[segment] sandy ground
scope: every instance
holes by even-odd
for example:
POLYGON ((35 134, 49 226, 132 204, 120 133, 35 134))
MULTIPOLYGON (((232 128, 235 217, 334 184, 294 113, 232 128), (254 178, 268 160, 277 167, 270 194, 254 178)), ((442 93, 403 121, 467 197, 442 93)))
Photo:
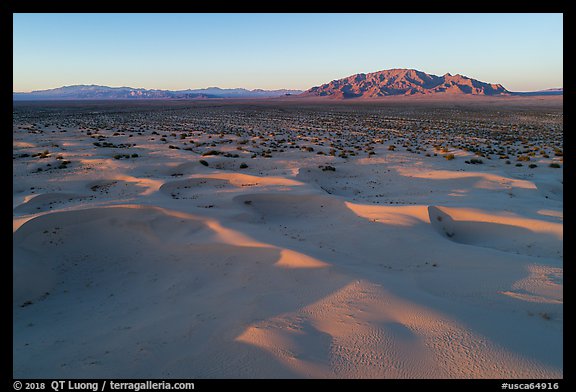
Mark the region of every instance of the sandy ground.
POLYGON ((13 153, 51 150, 50 163, 59 154, 73 162, 68 169, 35 171, 36 160, 15 159, 13 206, 14 294, 13 307, 13 378, 92 378, 561 378, 563 374, 563 198, 562 169, 549 168, 545 159, 535 170, 494 160, 475 166, 463 162, 474 155, 460 150, 454 160, 389 150, 385 144, 375 146, 375 155, 347 159, 292 149, 268 158, 197 156, 181 149, 160 148, 148 135, 120 136, 114 141, 137 143, 137 158, 113 159, 121 151, 98 148, 84 134, 69 128, 65 134, 14 131, 13 153), (336 170, 321 170, 328 164, 336 170))

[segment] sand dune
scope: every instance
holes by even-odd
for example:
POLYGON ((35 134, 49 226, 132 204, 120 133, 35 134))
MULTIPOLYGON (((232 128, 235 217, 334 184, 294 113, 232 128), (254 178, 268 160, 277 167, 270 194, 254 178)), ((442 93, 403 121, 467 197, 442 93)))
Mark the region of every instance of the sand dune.
POLYGON ((563 228, 562 224, 546 222, 540 220, 490 213, 473 209, 461 209, 430 206, 428 209, 430 214, 430 220, 438 232, 456 242, 472 245, 487 247, 513 253, 539 257, 563 257, 563 228))
POLYGON ((90 196, 86 195, 71 193, 47 193, 43 194, 39 194, 26 199, 23 203, 15 207, 13 210, 15 214, 31 214, 46 211, 55 207, 60 208, 64 205, 76 202, 77 201, 90 198, 90 196))
POLYGON ((291 127, 281 128, 286 111, 273 109, 271 126, 224 133, 226 121, 256 121, 253 114, 235 110, 217 120, 202 111, 198 125, 157 122, 118 127, 69 128, 65 135, 48 132, 15 132, 13 219, 13 377, 18 378, 506 378, 546 379, 563 377, 563 171, 546 166, 552 158, 543 158, 537 169, 509 165, 496 158, 481 165, 464 164, 473 154, 457 149, 455 160, 433 155, 439 149, 404 151, 399 147, 413 140, 395 131, 385 140, 377 140, 363 117, 348 121, 355 108, 320 118, 315 124, 341 117, 345 132, 334 134, 312 130, 299 114, 291 127), (124 147, 97 147, 93 142, 100 136, 124 147), (50 149, 50 157, 20 157, 23 152, 38 153, 45 146, 50 149), (56 156, 61 153, 72 162, 68 168, 57 169, 56 156), (215 149, 222 153, 202 157, 201 153, 215 149))

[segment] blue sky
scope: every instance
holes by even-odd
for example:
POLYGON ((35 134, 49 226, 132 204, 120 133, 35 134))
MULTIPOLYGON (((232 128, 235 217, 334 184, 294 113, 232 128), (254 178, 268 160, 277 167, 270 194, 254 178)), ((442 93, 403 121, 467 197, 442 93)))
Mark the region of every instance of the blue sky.
POLYGON ((211 86, 274 89, 284 88, 304 89, 357 73, 365 73, 392 68, 414 68, 431 74, 458 73, 486 82, 501 83, 511 91, 528 91, 563 86, 563 14, 13 14, 13 91, 28 91, 77 84, 94 84, 165 89, 203 88, 211 86))

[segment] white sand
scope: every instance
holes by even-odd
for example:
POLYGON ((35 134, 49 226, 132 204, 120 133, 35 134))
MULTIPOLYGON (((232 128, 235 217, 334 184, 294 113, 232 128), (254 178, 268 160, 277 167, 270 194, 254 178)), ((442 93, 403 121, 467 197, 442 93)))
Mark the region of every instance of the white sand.
POLYGON ((58 138, 64 157, 74 162, 70 169, 33 173, 29 164, 14 162, 14 377, 229 378, 554 378, 563 376, 563 257, 562 170, 541 165, 534 170, 489 160, 482 165, 465 165, 466 152, 452 161, 378 147, 373 158, 344 159, 289 150, 272 158, 236 159, 208 156, 209 168, 188 151, 161 149, 142 135, 125 140, 138 143, 139 159, 115 160, 109 150, 92 148, 93 140, 73 133, 35 135, 14 133, 14 151, 46 146, 58 138), (321 171, 318 165, 333 165, 337 171, 321 171), (248 169, 238 170, 238 162, 248 162, 248 169))

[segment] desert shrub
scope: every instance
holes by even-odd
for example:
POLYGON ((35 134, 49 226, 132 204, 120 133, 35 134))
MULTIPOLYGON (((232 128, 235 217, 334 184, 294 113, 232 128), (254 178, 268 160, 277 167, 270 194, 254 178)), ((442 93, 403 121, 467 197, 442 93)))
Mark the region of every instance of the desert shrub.
POLYGON ((393 151, 397 148, 396 147, 395 145, 390 145, 389 147, 388 145, 388 150, 393 151))
POLYGON ((208 162, 204 160, 199 160, 199 163, 205 166, 209 166, 208 162))
POLYGON ((550 163, 549 167, 554 168, 560 168, 561 166, 557 163, 550 163))
POLYGON ((455 159, 455 155, 453 154, 448 154, 443 157, 447 160, 451 160, 455 159))
POLYGON ((241 163, 239 167, 241 168, 239 169, 243 169, 248 168, 248 165, 245 163, 241 163))
POLYGON ((201 155, 203 156, 220 155, 221 153, 220 151, 212 150, 205 152, 201 155))
POLYGON ((530 161, 530 157, 526 156, 518 156, 517 160, 520 161, 530 161))
POLYGON ((140 156, 136 153, 134 153, 130 156, 133 158, 136 158, 140 156))
POLYGON ((529 168, 535 168, 538 166, 535 164, 531 164, 530 163, 529 168))
POLYGON ((541 312, 543 313, 539 313, 540 317, 541 317, 545 320, 551 320, 552 318, 550 314, 545 312, 541 312))
POLYGON ((523 164, 519 163, 518 163, 514 166, 519 167, 523 166, 523 164))

